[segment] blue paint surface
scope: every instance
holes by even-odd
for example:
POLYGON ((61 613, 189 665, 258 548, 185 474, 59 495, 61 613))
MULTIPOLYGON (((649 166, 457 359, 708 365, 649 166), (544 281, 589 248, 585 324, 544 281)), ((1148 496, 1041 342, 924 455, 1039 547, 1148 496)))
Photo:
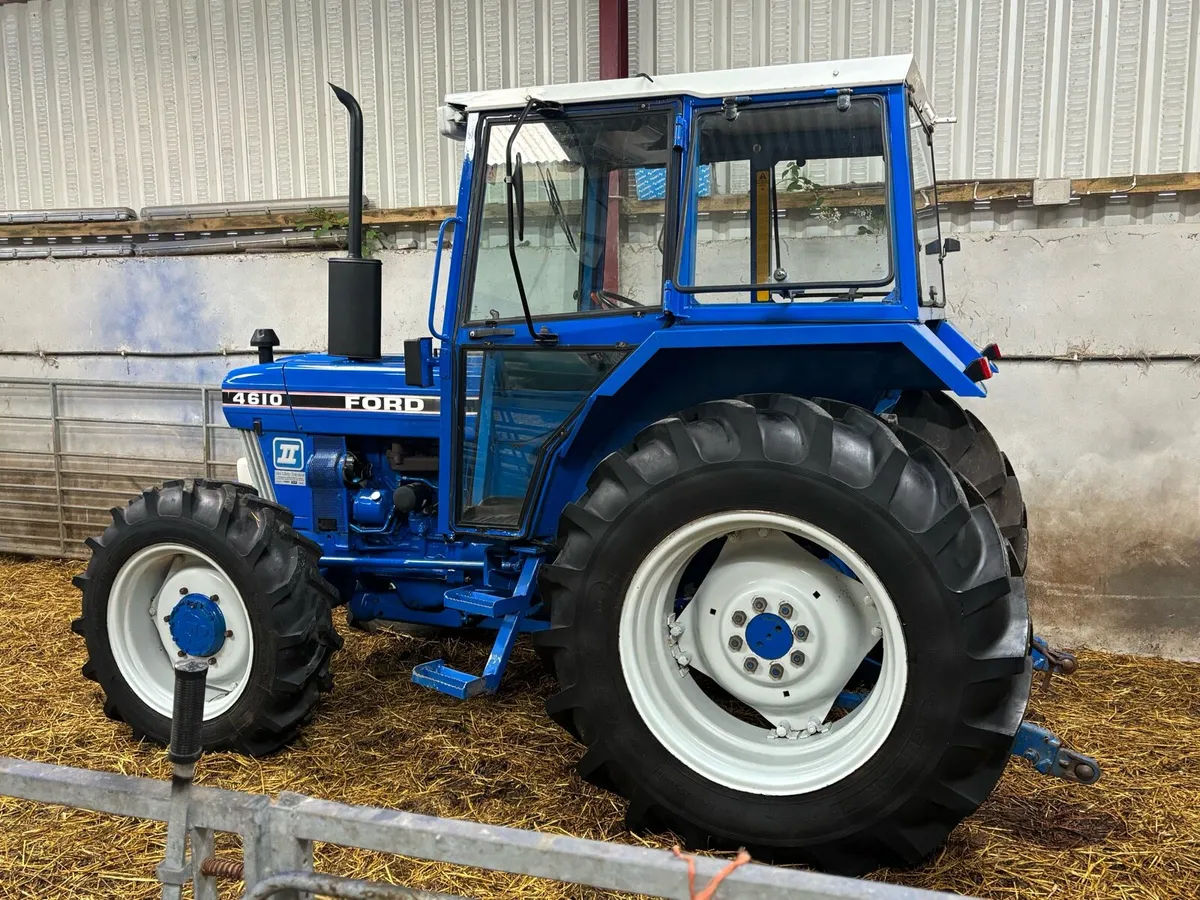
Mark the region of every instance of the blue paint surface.
POLYGON ((198 593, 191 593, 180 599, 170 614, 169 628, 173 640, 182 651, 191 656, 210 656, 218 652, 225 642, 226 623, 219 605, 209 596, 198 593))
POLYGON ((789 652, 793 644, 793 635, 787 622, 779 616, 772 613, 760 613, 750 620, 746 628, 746 643, 749 650, 758 656, 770 660, 779 659, 789 652))

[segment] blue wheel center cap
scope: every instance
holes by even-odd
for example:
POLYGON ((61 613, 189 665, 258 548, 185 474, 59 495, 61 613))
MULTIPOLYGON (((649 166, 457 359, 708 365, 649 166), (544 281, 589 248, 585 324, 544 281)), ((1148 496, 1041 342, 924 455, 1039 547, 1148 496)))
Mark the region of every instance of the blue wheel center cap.
POLYGON ((787 622, 779 616, 772 613, 760 613, 750 620, 746 628, 746 641, 748 648, 756 655, 769 660, 779 659, 788 653, 793 643, 793 635, 787 622))
POLYGON ((220 608, 209 596, 197 593, 191 593, 181 598, 170 614, 169 629, 173 640, 182 651, 191 656, 211 656, 220 650, 225 641, 226 623, 220 608))

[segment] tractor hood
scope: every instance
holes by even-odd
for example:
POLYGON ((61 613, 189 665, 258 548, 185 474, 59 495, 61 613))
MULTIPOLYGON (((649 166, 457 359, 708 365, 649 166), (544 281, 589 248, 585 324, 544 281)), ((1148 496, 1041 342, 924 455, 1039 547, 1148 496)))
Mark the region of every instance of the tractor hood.
POLYGON ((432 386, 420 387, 407 384, 404 356, 387 356, 376 362, 360 362, 323 354, 304 354, 266 363, 239 368, 229 372, 222 385, 222 401, 225 418, 231 427, 253 430, 257 419, 262 431, 301 432, 345 435, 387 435, 417 437, 436 437, 441 409, 439 377, 435 365, 432 386))

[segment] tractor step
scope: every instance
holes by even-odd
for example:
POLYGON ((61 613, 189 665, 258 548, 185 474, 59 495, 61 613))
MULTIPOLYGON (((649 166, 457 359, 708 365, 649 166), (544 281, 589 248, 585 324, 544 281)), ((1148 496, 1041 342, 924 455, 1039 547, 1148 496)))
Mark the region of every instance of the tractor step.
POLYGON ((483 677, 451 668, 442 658, 416 665, 412 673, 412 681, 419 685, 430 688, 460 699, 468 699, 486 691, 486 685, 483 677))
POLYGON ((511 596, 502 595, 486 589, 468 586, 448 590, 445 595, 444 603, 447 608, 471 614, 492 618, 502 617, 526 608, 528 601, 527 597, 515 594, 511 596))
POLYGON ((460 699, 468 699, 485 692, 491 693, 497 690, 519 631, 523 612, 506 615, 497 632, 489 658, 482 675, 475 675, 452 668, 444 660, 439 659, 417 665, 413 670, 412 677, 413 682, 460 699))
POLYGON ((454 669, 441 658, 417 665, 412 674, 413 682, 460 699, 467 699, 483 693, 495 692, 498 688, 524 617, 533 608, 536 573, 541 562, 541 555, 530 555, 525 558, 513 594, 506 595, 483 588, 471 587, 454 588, 445 593, 446 608, 489 618, 502 618, 489 657, 481 676, 454 669))

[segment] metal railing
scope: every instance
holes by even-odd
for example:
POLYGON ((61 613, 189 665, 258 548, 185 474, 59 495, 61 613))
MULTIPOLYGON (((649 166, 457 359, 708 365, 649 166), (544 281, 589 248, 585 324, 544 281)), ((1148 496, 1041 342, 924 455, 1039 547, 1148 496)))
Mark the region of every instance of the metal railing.
POLYGON ((0 378, 0 551, 82 559, 88 554, 82 540, 100 533, 110 522, 109 509, 124 505, 141 490, 178 477, 234 478, 240 443, 221 418, 219 387, 108 381, 70 381, 0 378))
MULTIPOLYGON (((242 867, 246 898, 281 897, 297 900, 305 892, 348 898, 434 898, 442 895, 312 872, 314 841, 629 893, 688 900, 687 866, 669 851, 624 845, 365 806, 355 806, 285 792, 273 800, 263 795, 187 785, 182 794, 168 782, 0 757, 0 795, 115 815, 167 822, 183 802, 192 850, 185 878, 162 878, 165 884, 190 881, 196 900, 217 900, 217 878, 201 871, 202 863, 212 857, 215 831, 240 834, 243 850, 242 867)), ((715 900, 935 900, 956 895, 751 863, 737 868, 720 883, 715 900)), ((697 886, 702 886, 727 865, 726 859, 696 858, 697 886)))

